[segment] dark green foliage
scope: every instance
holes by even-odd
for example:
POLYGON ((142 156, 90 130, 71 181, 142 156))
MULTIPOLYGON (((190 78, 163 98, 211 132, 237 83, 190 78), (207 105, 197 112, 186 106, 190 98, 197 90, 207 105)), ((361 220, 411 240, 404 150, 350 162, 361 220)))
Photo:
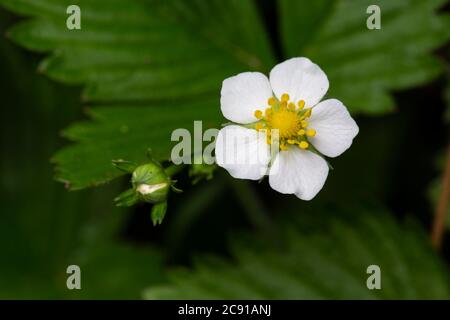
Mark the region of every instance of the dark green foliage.
POLYGON ((284 217, 287 221, 279 226, 276 234, 282 239, 281 243, 272 237, 248 237, 234 242, 232 249, 233 261, 228 261, 220 258, 208 257, 198 260, 192 271, 182 269, 174 270, 169 275, 171 284, 149 288, 145 293, 146 299, 450 299, 450 284, 446 268, 432 251, 422 230, 412 223, 400 225, 384 212, 379 210, 359 210, 351 213, 347 208, 344 214, 338 210, 333 211, 305 212, 301 215, 293 214, 284 217), (382 290, 367 290, 366 280, 369 276, 366 271, 369 265, 378 265, 381 269, 381 282, 382 290))

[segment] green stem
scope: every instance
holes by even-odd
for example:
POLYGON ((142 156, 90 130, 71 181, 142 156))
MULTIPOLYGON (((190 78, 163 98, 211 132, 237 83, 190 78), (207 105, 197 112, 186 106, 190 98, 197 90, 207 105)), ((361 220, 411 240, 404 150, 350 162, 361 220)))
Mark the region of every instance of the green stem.
POLYGON ((184 164, 180 165, 175 165, 173 164, 168 167, 164 169, 165 173, 170 177, 172 177, 182 170, 185 166, 184 164))

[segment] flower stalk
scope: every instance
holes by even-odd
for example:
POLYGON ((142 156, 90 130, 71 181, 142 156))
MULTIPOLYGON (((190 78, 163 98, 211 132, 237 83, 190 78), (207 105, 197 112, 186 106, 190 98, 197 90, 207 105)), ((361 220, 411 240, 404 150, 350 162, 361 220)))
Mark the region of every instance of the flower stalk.
POLYGON ((442 187, 439 199, 434 218, 431 235, 431 239, 433 247, 437 249, 440 249, 442 242, 445 229, 445 225, 447 209, 449 204, 450 190, 450 145, 449 143, 447 150, 446 160, 444 172, 442 179, 442 187))

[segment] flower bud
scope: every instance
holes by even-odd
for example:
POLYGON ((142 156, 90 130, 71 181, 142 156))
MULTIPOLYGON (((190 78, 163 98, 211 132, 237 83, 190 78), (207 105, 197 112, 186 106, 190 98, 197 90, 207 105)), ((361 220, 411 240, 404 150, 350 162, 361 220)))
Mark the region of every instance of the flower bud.
POLYGON ((171 186, 172 182, 163 169, 158 163, 152 162, 137 167, 133 172, 131 181, 134 190, 141 201, 152 203, 158 203, 166 200, 171 186))

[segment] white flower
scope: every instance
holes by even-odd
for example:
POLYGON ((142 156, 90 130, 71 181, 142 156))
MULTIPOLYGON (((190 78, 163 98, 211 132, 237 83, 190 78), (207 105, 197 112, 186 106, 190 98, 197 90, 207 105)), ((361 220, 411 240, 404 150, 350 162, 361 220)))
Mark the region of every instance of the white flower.
POLYGON ((343 153, 352 143, 353 138, 358 134, 359 128, 343 104, 335 99, 321 101, 329 86, 328 78, 318 65, 303 57, 288 60, 275 66, 270 73, 270 81, 264 74, 256 72, 245 72, 224 80, 221 92, 221 109, 224 116, 231 121, 240 125, 230 125, 221 129, 216 140, 216 162, 235 178, 257 180, 268 174, 270 186, 277 191, 286 194, 294 194, 301 199, 310 200, 320 191, 324 184, 329 170, 328 165, 322 156, 335 157, 343 153), (277 134, 279 139, 275 139, 277 134))

